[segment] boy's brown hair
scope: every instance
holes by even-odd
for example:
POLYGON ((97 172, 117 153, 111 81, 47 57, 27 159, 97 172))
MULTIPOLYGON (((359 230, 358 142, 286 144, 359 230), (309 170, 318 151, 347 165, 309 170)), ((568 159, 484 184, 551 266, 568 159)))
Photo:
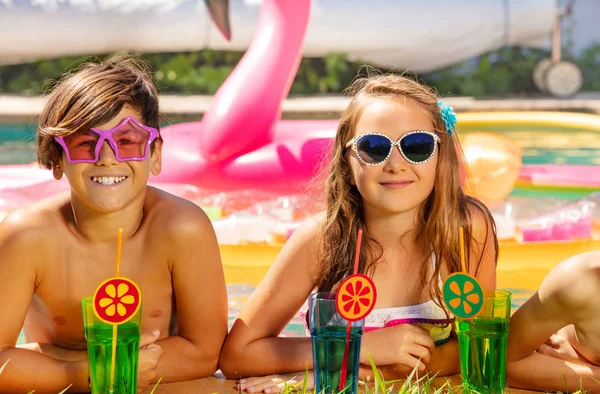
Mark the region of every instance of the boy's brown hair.
POLYGON ((64 136, 106 123, 112 119, 127 105, 139 111, 142 116, 141 123, 159 130, 160 122, 158 95, 157 89, 150 75, 148 64, 140 57, 129 55, 117 54, 103 61, 95 63, 85 63, 72 73, 66 74, 55 86, 41 114, 36 135, 37 153, 37 160, 43 168, 51 169, 58 165, 62 152, 61 146, 54 140, 54 136, 64 136))

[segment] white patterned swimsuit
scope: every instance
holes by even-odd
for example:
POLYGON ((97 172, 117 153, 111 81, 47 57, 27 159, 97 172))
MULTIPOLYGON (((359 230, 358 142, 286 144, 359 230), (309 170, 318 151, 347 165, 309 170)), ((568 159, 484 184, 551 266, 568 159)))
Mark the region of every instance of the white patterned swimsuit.
MULTIPOLYGON (((366 332, 388 327, 404 324, 413 324, 424 328, 429 331, 437 347, 449 341, 452 330, 453 317, 450 313, 447 317, 444 309, 439 306, 432 300, 421 304, 406 306, 388 308, 374 309, 365 319, 364 331, 366 332)), ((302 311, 300 315, 306 322, 306 311, 302 311)), ((432 255, 432 265, 435 266, 435 256, 432 255)))

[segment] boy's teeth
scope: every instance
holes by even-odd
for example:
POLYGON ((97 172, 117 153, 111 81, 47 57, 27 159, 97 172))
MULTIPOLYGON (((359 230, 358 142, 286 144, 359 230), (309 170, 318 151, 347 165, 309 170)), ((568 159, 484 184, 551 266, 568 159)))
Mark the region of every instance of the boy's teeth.
POLYGON ((93 181, 101 184, 110 185, 121 182, 122 181, 126 179, 128 177, 121 176, 123 177, 92 177, 93 181))

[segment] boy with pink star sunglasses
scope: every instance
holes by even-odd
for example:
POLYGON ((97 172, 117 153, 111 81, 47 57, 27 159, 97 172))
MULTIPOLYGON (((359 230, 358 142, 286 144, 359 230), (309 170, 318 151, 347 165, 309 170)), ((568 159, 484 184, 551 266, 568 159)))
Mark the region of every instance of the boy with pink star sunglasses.
POLYGON ((36 139, 39 164, 52 171, 56 179, 67 178, 71 191, 12 212, 0 224, 0 294, 0 317, 0 366, 6 365, 0 376, 2 392, 59 392, 70 385, 74 392, 88 391, 88 361, 80 300, 93 294, 98 285, 114 274, 118 228, 124 229, 120 273, 136 282, 144 295, 143 301, 138 376, 138 393, 162 377, 162 382, 189 380, 211 375, 216 371, 220 349, 227 333, 227 295, 216 236, 207 216, 197 205, 147 185, 150 174, 157 175, 161 172, 162 141, 159 131, 158 93, 143 64, 134 58, 114 57, 100 63, 86 64, 77 72, 62 79, 50 95, 40 118, 36 139), (16 345, 22 331, 27 344, 16 345))

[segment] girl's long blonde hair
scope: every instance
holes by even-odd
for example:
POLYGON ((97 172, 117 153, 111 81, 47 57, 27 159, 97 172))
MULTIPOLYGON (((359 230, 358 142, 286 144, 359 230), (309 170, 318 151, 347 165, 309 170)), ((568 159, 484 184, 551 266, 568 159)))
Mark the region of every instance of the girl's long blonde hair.
MULTIPOLYGON (((428 288, 431 298, 441 306, 441 291, 438 280, 431 280, 438 277, 443 264, 447 264, 453 273, 461 270, 459 246, 459 225, 464 229, 467 263, 471 254, 472 212, 480 212, 487 220, 486 232, 492 232, 497 257, 498 246, 494 222, 490 212, 485 205, 476 199, 465 195, 460 180, 460 165, 464 160, 457 136, 449 134, 441 117, 437 95, 427 87, 400 75, 378 75, 356 80, 349 89, 352 96, 349 106, 341 116, 334 143, 326 184, 326 219, 317 238, 320 273, 317 286, 319 291, 331 291, 339 282, 352 273, 358 227, 363 229, 363 237, 359 267, 360 272, 370 274, 383 253, 382 247, 369 234, 365 225, 361 196, 356 187, 350 183, 351 174, 345 145, 352 138, 358 119, 364 110, 373 100, 382 99, 393 100, 412 99, 428 112, 441 142, 439 146, 439 156, 433 190, 418 210, 415 232, 417 245, 424 251, 431 251, 437 256, 433 277, 427 278, 425 268, 422 273, 423 284, 428 288)), ((482 251, 478 261, 477 269, 485 252, 482 251)))

